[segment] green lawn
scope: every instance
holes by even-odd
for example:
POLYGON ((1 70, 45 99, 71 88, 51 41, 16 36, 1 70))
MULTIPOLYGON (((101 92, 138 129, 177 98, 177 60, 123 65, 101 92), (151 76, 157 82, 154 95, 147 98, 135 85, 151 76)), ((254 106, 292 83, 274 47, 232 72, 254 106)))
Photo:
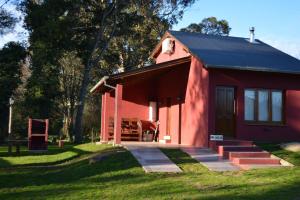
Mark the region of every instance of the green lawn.
MULTIPOLYGON (((8 168, 4 168, 0 169, 0 199, 114 199, 206 199, 210 200, 229 199, 253 199, 257 200, 262 199, 266 200, 275 199, 297 199, 300 195, 300 167, 271 169, 264 169, 247 171, 219 173, 215 172, 211 172, 181 151, 176 149, 164 149, 163 151, 184 170, 182 174, 145 174, 137 162, 129 152, 125 151, 114 154, 94 164, 89 164, 88 159, 79 159, 75 158, 76 161, 54 168, 20 167, 16 169, 8 168)), ((96 151, 100 152, 109 150, 111 151, 113 147, 106 145, 97 146, 89 144, 81 146, 84 153, 79 157, 85 157, 96 151)), ((71 151, 79 146, 75 146, 66 151, 71 151)), ((63 153, 60 149, 57 154, 63 153)))
POLYGON ((270 143, 263 143, 261 144, 257 144, 260 146, 264 149, 271 152, 275 155, 295 165, 296 165, 300 166, 300 152, 293 152, 285 150, 280 148, 280 144, 270 143))
POLYGON ((27 147, 22 146, 20 155, 18 156, 15 152, 11 155, 7 155, 7 146, 0 146, 0 167, 12 167, 22 165, 45 165, 56 164, 64 162, 72 159, 90 154, 101 150, 109 147, 110 146, 89 144, 73 145, 68 144, 63 147, 65 148, 60 148, 56 145, 49 145, 48 152, 38 153, 34 153, 28 151, 27 147))

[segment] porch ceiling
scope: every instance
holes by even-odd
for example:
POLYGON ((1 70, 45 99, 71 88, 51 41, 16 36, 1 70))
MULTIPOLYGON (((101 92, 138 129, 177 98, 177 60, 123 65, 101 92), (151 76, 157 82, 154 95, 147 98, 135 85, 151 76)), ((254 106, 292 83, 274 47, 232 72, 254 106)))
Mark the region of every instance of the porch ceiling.
POLYGON ((191 57, 189 56, 187 57, 186 57, 170 61, 152 65, 120 73, 111 75, 112 76, 107 77, 103 77, 90 91, 92 93, 96 93, 98 92, 103 93, 107 91, 112 90, 111 89, 105 86, 105 83, 110 85, 123 84, 133 84, 143 80, 146 80, 155 77, 168 71, 173 67, 188 63, 191 61, 191 57))

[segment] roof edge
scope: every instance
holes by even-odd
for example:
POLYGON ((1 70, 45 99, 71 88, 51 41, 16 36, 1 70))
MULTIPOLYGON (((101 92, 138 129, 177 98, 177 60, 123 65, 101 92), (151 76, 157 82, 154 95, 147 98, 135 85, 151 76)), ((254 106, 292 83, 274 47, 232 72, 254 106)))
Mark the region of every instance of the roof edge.
POLYGON ((99 82, 90 89, 90 93, 94 93, 103 83, 105 83, 106 80, 109 79, 109 76, 105 76, 101 78, 99 82))
POLYGON ((123 78, 131 76, 149 72, 165 68, 172 67, 172 66, 181 64, 191 62, 191 56, 187 56, 181 58, 165 62, 159 63, 160 64, 155 64, 148 66, 124 72, 102 77, 99 82, 90 89, 90 93, 95 93, 106 81, 110 82, 111 81, 116 81, 119 79, 123 79, 123 78))
POLYGON ((240 66, 233 66, 213 65, 207 65, 206 63, 205 67, 209 69, 210 68, 218 69, 235 70, 247 71, 264 72, 274 73, 289 74, 300 74, 300 72, 291 71, 287 70, 273 70, 269 68, 256 66, 246 66, 248 67, 240 66))
POLYGON ((123 78, 134 75, 142 73, 146 73, 147 72, 164 68, 173 66, 177 64, 181 64, 183 63, 190 62, 191 60, 191 56, 188 56, 180 58, 173 60, 164 62, 140 68, 135 69, 128 71, 116 74, 110 76, 110 79, 116 79, 123 78))

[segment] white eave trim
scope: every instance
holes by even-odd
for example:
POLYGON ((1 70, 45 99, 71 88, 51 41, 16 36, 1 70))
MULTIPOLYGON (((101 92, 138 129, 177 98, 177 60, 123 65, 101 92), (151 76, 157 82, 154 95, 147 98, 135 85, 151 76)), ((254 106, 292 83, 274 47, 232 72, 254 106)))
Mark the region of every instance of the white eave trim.
POLYGON ((105 76, 103 77, 102 77, 100 81, 92 88, 90 89, 90 93, 92 93, 100 86, 104 83, 105 83, 105 82, 109 77, 110 76, 105 76))

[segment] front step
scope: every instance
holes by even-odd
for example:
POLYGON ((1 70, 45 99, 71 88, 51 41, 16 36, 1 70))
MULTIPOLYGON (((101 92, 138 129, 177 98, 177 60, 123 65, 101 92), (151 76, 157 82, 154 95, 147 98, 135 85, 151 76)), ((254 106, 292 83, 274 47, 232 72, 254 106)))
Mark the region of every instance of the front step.
POLYGON ((229 153, 232 152, 260 152, 262 151, 259 147, 255 146, 219 146, 218 148, 218 152, 220 156, 222 156, 226 158, 229 158, 229 153))
POLYGON ((263 151, 261 152, 229 152, 229 159, 232 160, 234 158, 243 158, 247 157, 258 158, 270 158, 271 154, 269 152, 263 151))
POLYGON ((211 149, 216 150, 219 155, 230 159, 231 163, 245 170, 252 169, 270 167, 279 167, 283 166, 280 158, 272 157, 272 154, 259 148, 258 146, 254 145, 252 141, 242 140, 226 140, 222 141, 210 141, 209 145, 211 149))
POLYGON ((253 146, 253 142, 252 141, 242 140, 225 140, 221 141, 210 141, 209 145, 212 150, 218 151, 218 146, 253 146))
POLYGON ((254 165, 252 164, 259 165, 280 165, 280 159, 274 158, 256 158, 249 157, 245 158, 233 158, 232 161, 234 164, 241 165, 250 165, 248 164, 254 165))

